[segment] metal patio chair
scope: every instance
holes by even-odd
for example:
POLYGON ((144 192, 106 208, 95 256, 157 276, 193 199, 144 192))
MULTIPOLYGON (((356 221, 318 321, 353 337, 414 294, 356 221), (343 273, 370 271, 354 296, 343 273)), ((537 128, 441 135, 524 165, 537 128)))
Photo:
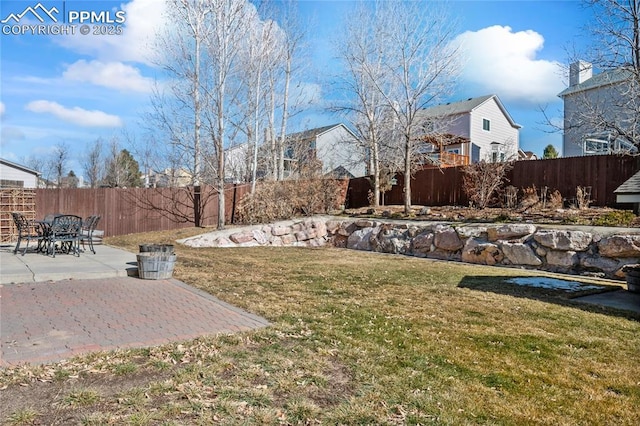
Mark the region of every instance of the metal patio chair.
POLYGON ((74 215, 62 215, 54 217, 47 235, 48 253, 55 257, 56 251, 58 249, 63 252, 80 256, 80 235, 82 224, 82 218, 74 215))
POLYGON ((92 215, 85 219, 83 222, 80 234, 80 242, 82 243, 83 251, 85 248, 85 242, 87 242, 89 246, 90 251, 94 254, 96 253, 93 245, 94 239, 93 235, 98 223, 101 218, 101 215, 92 215))
POLYGON ((21 242, 26 240, 26 244, 22 253, 23 257, 27 250, 30 241, 34 240, 38 242, 37 251, 40 251, 44 239, 44 235, 40 226, 40 225, 32 221, 27 220, 23 213, 15 212, 11 212, 12 216, 18 232, 18 240, 14 251, 14 255, 18 252, 21 242))

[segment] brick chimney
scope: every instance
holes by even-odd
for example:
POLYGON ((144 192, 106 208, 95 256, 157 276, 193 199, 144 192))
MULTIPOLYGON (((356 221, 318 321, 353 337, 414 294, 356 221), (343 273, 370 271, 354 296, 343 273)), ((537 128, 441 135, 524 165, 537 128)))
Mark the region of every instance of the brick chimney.
POLYGON ((593 74, 593 68, 591 63, 582 60, 578 60, 570 65, 570 74, 569 83, 570 87, 580 84, 591 78, 593 74))

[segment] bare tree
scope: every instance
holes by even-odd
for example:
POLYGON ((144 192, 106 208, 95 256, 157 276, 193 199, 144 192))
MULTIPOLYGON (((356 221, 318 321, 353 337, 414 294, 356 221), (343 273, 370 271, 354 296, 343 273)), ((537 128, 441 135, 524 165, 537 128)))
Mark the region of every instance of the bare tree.
MULTIPOLYGON (((305 36, 304 26, 301 25, 297 13, 296 2, 289 0, 284 3, 280 13, 279 23, 284 32, 284 38, 282 55, 284 79, 281 107, 281 119, 279 131, 279 136, 275 141, 274 154, 277 159, 277 180, 283 180, 285 171, 284 166, 285 162, 286 136, 288 120, 293 113, 292 111, 290 87, 292 79, 297 71, 300 71, 296 61, 303 48, 303 40, 305 36)), ((275 130, 271 129, 271 135, 275 134, 275 130)))
POLYGON ((83 158, 83 166, 86 177, 90 187, 93 188, 97 188, 104 173, 103 150, 103 142, 101 138, 98 138, 85 154, 83 158))
POLYGON ((53 151, 51 157, 49 161, 49 167, 52 172, 54 176, 58 187, 61 187, 63 178, 66 172, 66 171, 70 157, 70 148, 66 143, 62 142, 54 146, 53 151))
POLYGON ((384 64, 385 56, 385 44, 382 38, 386 36, 384 28, 378 25, 381 18, 371 11, 366 4, 360 3, 356 11, 347 22, 347 27, 342 40, 339 40, 339 54, 346 66, 346 72, 341 79, 343 92, 349 96, 346 102, 334 106, 333 109, 344 114, 356 132, 358 137, 368 152, 369 172, 373 180, 373 195, 372 203, 375 208, 380 205, 380 198, 382 173, 381 160, 382 145, 385 135, 389 137, 389 112, 383 96, 376 88, 383 86, 386 77, 384 64))
POLYGON ((233 105, 239 88, 234 84, 238 77, 238 56, 242 50, 242 44, 247 32, 247 10, 248 4, 243 0, 213 0, 209 2, 211 8, 212 30, 211 36, 206 39, 206 47, 211 66, 211 85, 207 91, 207 102, 212 108, 205 115, 208 123, 207 128, 211 140, 215 161, 210 164, 212 170, 216 171, 215 183, 218 194, 218 229, 224 228, 225 222, 225 150, 227 139, 227 124, 231 114, 230 105, 233 105))
MULTIPOLYGON (((250 9, 246 19, 251 21, 248 27, 241 63, 243 71, 240 75, 243 81, 243 95, 240 99, 239 108, 246 110, 239 118, 249 117, 244 122, 244 128, 239 129, 245 133, 251 154, 250 169, 251 192, 255 192, 258 167, 258 147, 269 109, 266 102, 269 98, 264 96, 270 90, 275 91, 274 83, 268 79, 273 77, 273 70, 280 59, 280 46, 282 38, 279 33, 279 28, 275 22, 271 20, 262 21, 255 10, 250 9)), ((272 110, 276 107, 273 102, 270 106, 272 110)), ((272 96, 276 96, 272 91, 272 96)))
MULTIPOLYGON (((441 5, 433 3, 375 1, 366 4, 356 15, 359 22, 353 25, 361 25, 367 29, 352 28, 348 36, 354 39, 347 42, 343 54, 350 68, 351 91, 356 94, 355 110, 362 118, 358 121, 363 124, 364 138, 374 150, 371 154, 376 155, 375 148, 379 146, 376 140, 384 132, 385 138, 396 143, 402 151, 402 164, 400 169, 404 175, 404 206, 406 215, 411 211, 411 176, 420 151, 415 138, 424 131, 423 121, 419 115, 420 111, 441 101, 452 91, 455 76, 459 73, 458 52, 451 42, 455 34, 452 22, 441 5)), ((379 185, 380 166, 371 161, 376 173, 379 185)), ((389 146, 386 152, 393 153, 398 151, 389 146)))
MULTIPOLYGON (((244 0, 170 0, 168 21, 171 25, 159 38, 157 50, 163 54, 159 62, 170 78, 165 86, 159 85, 153 98, 154 111, 153 117, 166 137, 157 139, 160 144, 168 139, 168 151, 165 156, 176 167, 184 167, 191 174, 195 192, 199 183, 213 183, 218 199, 218 227, 223 229, 225 221, 225 149, 229 144, 229 138, 233 133, 228 130, 229 123, 243 123, 242 119, 234 116, 238 90, 239 57, 244 52, 243 47, 247 30, 252 21, 246 19, 253 6, 244 0)), ((194 220, 198 226, 200 206, 194 203, 194 220)), ((199 195, 194 194, 193 200, 200 200, 199 195)))
POLYGON ((458 50, 451 44, 454 34, 454 29, 443 8, 433 3, 429 3, 425 11, 425 5, 414 2, 393 3, 384 2, 386 25, 388 32, 387 40, 390 58, 386 63, 387 84, 381 91, 393 113, 403 149, 404 201, 404 213, 409 214, 411 210, 411 179, 417 151, 415 141, 416 136, 425 130, 419 116, 419 112, 427 107, 438 103, 451 93, 455 78, 459 71, 458 50))

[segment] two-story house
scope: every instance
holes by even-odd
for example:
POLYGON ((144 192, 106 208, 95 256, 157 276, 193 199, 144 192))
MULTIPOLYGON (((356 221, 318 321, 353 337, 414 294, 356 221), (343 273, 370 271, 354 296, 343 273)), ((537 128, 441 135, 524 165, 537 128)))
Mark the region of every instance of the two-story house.
POLYGON ((515 122, 500 100, 497 95, 488 95, 435 106, 421 111, 419 118, 423 124, 424 134, 417 139, 426 143, 424 149, 433 152, 430 156, 435 164, 442 167, 462 165, 482 161, 498 162, 517 158, 519 148, 519 130, 521 126, 515 122))
POLYGON ((563 157, 637 152, 637 148, 621 135, 621 131, 640 132, 640 121, 638 117, 640 109, 640 101, 629 98, 629 80, 631 73, 623 68, 608 70, 594 75, 592 63, 579 61, 570 64, 569 87, 559 94, 564 104, 564 116, 563 157))
POLYGON ((323 175, 330 175, 336 177, 362 177, 366 175, 366 161, 365 150, 357 141, 355 134, 344 124, 338 123, 287 135, 286 139, 287 147, 285 151, 285 173, 294 173, 303 166, 316 162, 323 175))
MULTIPOLYGON (((317 172, 327 176, 352 178, 365 176, 367 171, 366 164, 366 152, 352 131, 345 124, 339 123, 289 134, 285 137, 284 160, 284 176, 288 177, 309 171, 317 172)), ((237 182, 249 182, 252 158, 252 149, 248 144, 244 143, 227 149, 225 153, 225 176, 228 181, 237 182)), ((266 144, 262 144, 258 151, 258 167, 257 176, 262 177, 268 174, 265 169, 269 163, 269 154, 266 144)))

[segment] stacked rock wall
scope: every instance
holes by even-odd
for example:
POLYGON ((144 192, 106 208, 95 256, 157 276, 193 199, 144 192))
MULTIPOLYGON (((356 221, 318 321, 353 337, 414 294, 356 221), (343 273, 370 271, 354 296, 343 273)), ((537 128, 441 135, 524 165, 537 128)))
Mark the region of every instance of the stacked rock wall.
POLYGON ((327 245, 358 250, 400 254, 427 258, 456 261, 487 265, 498 265, 613 278, 624 278, 623 266, 640 262, 640 235, 623 233, 603 236, 594 231, 539 228, 531 224, 454 225, 445 223, 405 222, 387 222, 365 219, 359 220, 319 217, 305 220, 282 222, 270 225, 256 226, 223 234, 215 233, 183 240, 185 244, 193 246, 243 247, 252 246, 296 246, 317 247, 327 245))

